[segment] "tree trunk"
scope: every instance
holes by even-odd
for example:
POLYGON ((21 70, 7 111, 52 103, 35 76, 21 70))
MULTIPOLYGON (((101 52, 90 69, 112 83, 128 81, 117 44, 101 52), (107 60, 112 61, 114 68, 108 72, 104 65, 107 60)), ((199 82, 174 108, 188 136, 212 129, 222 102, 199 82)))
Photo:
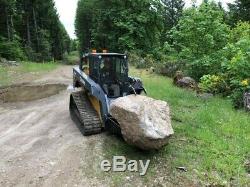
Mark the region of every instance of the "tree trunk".
POLYGON ((13 42, 14 38, 14 32, 15 32, 13 20, 13 16, 11 14, 10 18, 11 28, 11 33, 10 31, 11 35, 11 39, 13 42))
POLYGON ((171 3, 171 28, 173 28, 174 24, 174 15, 175 17, 174 13, 175 15, 174 4, 174 0, 172 0, 171 3))
POLYGON ((7 7, 5 7, 6 21, 6 25, 7 29, 6 27, 7 31, 8 41, 12 40, 11 39, 10 35, 10 31, 9 18, 7 7))
POLYGON ((26 24, 27 38, 27 44, 30 48, 31 46, 31 41, 30 30, 29 17, 28 13, 26 13, 26 24))
POLYGON ((34 7, 32 8, 33 18, 35 30, 36 40, 36 52, 40 51, 39 50, 39 46, 41 45, 39 45, 38 30, 36 16, 34 7))

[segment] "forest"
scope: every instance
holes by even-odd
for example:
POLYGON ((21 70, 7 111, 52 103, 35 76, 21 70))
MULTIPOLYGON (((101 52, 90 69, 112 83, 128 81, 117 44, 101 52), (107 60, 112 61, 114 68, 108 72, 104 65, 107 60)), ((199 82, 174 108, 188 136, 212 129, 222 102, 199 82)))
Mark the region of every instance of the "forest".
POLYGON ((177 70, 182 70, 186 75, 190 76, 199 82, 199 90, 231 97, 236 108, 243 106, 242 96, 244 92, 250 89, 250 23, 250 2, 247 0, 237 0, 232 4, 228 4, 228 9, 224 8, 221 3, 206 0, 199 6, 194 3, 192 7, 186 9, 184 0, 128 0, 124 1, 120 0, 79 0, 78 5, 75 23, 76 33, 79 40, 79 49, 81 53, 94 48, 99 50, 106 49, 110 51, 128 53, 130 58, 130 63, 134 65, 138 68, 145 68, 154 67, 158 73, 165 74, 172 77, 177 70))
POLYGON ((53 0, 40 1, 36 0, 0 0, 0 57, 2 57, 11 60, 27 60, 40 62, 43 61, 60 60, 63 58, 63 54, 70 51, 71 43, 70 38, 60 20, 53 0))
POLYGON ((235 108, 243 107, 242 94, 249 89, 250 77, 250 4, 248 0, 237 0, 226 8, 221 3, 205 0, 199 6, 194 2, 192 7, 186 7, 184 0, 84 0, 79 0, 76 13, 75 26, 77 41, 70 38, 60 20, 53 0, 42 1, 32 0, 0 0, 0 57, 10 60, 22 60, 42 62, 62 60, 66 54, 78 48, 80 55, 93 49, 101 50, 106 49, 112 52, 128 53, 131 64, 138 68, 147 68, 154 67, 158 73, 173 77, 176 71, 181 70, 184 74, 193 78, 199 83, 199 90, 224 96, 228 96, 233 100, 235 108))

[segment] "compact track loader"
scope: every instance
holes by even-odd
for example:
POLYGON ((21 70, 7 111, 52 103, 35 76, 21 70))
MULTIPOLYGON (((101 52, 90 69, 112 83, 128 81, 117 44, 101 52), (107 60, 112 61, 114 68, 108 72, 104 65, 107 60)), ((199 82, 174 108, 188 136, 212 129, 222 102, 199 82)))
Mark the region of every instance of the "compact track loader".
POLYGON ((99 53, 94 52, 83 55, 80 61, 79 67, 73 68, 73 84, 74 88, 81 88, 77 91, 73 91, 70 96, 70 101, 69 108, 72 120, 76 123, 79 128, 84 135, 90 135, 99 133, 103 130, 108 130, 113 133, 120 134, 121 132, 118 122, 109 113, 110 104, 117 98, 126 96, 132 94, 141 94, 142 92, 146 92, 140 79, 128 76, 128 63, 126 54, 110 53, 99 53))

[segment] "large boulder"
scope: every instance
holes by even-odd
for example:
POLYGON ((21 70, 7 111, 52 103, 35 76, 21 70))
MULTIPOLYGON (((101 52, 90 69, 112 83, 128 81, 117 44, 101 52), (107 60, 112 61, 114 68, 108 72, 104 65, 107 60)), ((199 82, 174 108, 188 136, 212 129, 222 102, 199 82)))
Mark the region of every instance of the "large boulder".
POLYGON ((180 79, 176 82, 177 87, 178 86, 184 88, 190 88, 195 89, 197 88, 197 84, 195 80, 193 78, 189 77, 184 77, 180 79))
POLYGON ((139 95, 130 95, 123 97, 119 98, 112 102, 110 109, 111 115, 120 123, 121 130, 123 137, 128 144, 134 145, 144 150, 158 149, 168 143, 169 138, 174 132, 171 123, 169 106, 166 102, 139 95))

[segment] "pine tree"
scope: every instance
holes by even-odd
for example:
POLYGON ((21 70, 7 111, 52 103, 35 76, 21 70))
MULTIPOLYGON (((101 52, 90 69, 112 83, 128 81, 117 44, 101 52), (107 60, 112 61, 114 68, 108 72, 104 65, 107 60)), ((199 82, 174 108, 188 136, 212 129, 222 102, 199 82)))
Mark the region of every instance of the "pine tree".
POLYGON ((25 55, 22 53, 25 52, 29 60, 39 61, 50 60, 53 58, 56 60, 61 60, 65 52, 70 52, 70 39, 64 27, 61 23, 55 7, 54 1, 52 0, 43 1, 33 0, 0 0, 0 38, 1 42, 0 49, 0 55, 4 57, 13 59, 18 58, 25 55))
POLYGON ((123 52, 127 50, 137 50, 144 51, 144 53, 151 51, 159 44, 159 40, 163 27, 163 21, 162 16, 160 13, 163 6, 160 0, 129 0, 125 1, 119 0, 96 0, 92 1, 88 0, 80 0, 78 5, 75 24, 76 28, 76 33, 80 43, 80 50, 85 51, 91 48, 101 49, 106 48, 111 51, 123 52))
POLYGON ((231 4, 227 4, 229 5, 230 15, 229 13, 231 22, 232 25, 236 25, 238 21, 250 21, 250 1, 248 0, 236 0, 235 3, 231 4))
POLYGON ((171 37, 169 37, 169 33, 168 32, 175 26, 176 26, 179 20, 182 15, 182 12, 185 4, 183 0, 163 0, 162 2, 164 5, 163 18, 164 16, 164 31, 161 38, 161 42, 163 43, 167 41, 170 43, 172 43, 171 37))
POLYGON ((164 0, 162 1, 165 7, 164 10, 165 10, 164 14, 165 20, 165 26, 166 30, 170 30, 172 28, 178 23, 179 19, 182 15, 182 12, 185 4, 183 0, 164 0))

